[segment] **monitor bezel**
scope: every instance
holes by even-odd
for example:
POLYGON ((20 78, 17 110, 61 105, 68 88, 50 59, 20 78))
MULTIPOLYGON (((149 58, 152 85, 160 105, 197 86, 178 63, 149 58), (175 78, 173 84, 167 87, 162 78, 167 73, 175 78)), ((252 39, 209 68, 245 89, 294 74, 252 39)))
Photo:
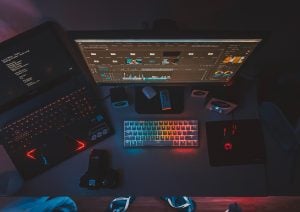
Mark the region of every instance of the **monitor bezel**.
MULTIPOLYGON (((201 31, 197 30, 175 31, 167 31, 145 30, 100 30, 102 31, 94 30, 89 30, 87 31, 68 31, 69 36, 73 40, 74 44, 80 53, 81 54, 78 44, 77 45, 76 40, 93 39, 106 39, 111 40, 118 39, 122 39, 126 40, 131 39, 259 39, 261 40, 251 54, 248 59, 244 62, 236 73, 229 81, 225 82, 158 82, 152 82, 148 83, 138 82, 122 82, 118 83, 106 82, 97 82, 96 81, 97 85, 112 86, 118 85, 125 86, 143 86, 147 85, 154 86, 184 86, 188 85, 195 86, 199 85, 203 86, 207 85, 224 86, 228 86, 232 85, 235 80, 239 75, 240 72, 247 63, 251 60, 253 56, 263 45, 266 41, 270 34, 270 31, 221 31, 211 30, 201 31)), ((86 66, 88 68, 87 63, 86 66)))

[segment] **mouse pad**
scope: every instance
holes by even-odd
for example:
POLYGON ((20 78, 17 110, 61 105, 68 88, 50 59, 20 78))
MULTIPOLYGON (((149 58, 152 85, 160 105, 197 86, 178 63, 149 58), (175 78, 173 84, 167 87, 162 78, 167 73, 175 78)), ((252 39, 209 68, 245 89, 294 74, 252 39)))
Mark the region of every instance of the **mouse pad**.
POLYGON ((236 165, 249 164, 257 164, 265 162, 265 150, 264 139, 261 127, 260 121, 257 119, 248 119, 246 120, 215 121, 206 123, 206 130, 208 147, 209 159, 211 165, 214 166, 236 165))
POLYGON ((170 87, 157 86, 152 87, 154 88, 154 89, 157 93, 157 95, 151 99, 147 99, 145 95, 143 94, 142 89, 144 87, 136 87, 135 90, 135 109, 137 113, 142 114, 178 114, 183 112, 184 108, 184 88, 180 87, 168 86, 170 87), (172 109, 168 110, 162 110, 161 107, 159 92, 164 89, 168 90, 170 94, 171 104, 172 109))

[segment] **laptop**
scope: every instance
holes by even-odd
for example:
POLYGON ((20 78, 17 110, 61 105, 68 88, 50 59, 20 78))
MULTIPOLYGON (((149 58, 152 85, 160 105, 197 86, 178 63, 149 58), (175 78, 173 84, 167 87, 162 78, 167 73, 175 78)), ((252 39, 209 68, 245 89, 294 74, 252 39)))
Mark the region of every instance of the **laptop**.
POLYGON ((72 156, 103 140, 112 134, 113 130, 103 110, 99 104, 99 96, 96 84, 77 54, 76 50, 67 38, 63 30, 56 22, 46 22, 36 27, 0 44, 0 140, 15 166, 24 179, 29 179, 45 171, 72 156))

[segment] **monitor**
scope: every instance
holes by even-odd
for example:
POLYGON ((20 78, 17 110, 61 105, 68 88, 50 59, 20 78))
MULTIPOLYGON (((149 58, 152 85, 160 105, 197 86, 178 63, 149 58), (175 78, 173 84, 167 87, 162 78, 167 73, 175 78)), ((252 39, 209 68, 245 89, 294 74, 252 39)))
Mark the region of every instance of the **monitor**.
POLYGON ((167 38, 163 37, 147 38, 140 37, 136 38, 105 38, 87 38, 78 36, 75 40, 86 63, 96 82, 103 84, 177 84, 220 83, 225 84, 231 81, 258 45, 263 40, 259 37, 251 38, 196 38, 188 39, 184 37, 178 38, 167 38))

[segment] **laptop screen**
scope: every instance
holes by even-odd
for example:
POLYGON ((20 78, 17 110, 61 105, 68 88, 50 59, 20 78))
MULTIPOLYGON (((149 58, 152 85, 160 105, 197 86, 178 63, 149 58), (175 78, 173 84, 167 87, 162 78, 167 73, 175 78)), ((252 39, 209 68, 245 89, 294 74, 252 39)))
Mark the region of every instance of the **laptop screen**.
POLYGON ((1 81, 0 86, 0 109, 4 106, 21 97, 27 96, 31 93, 34 93, 41 88, 47 86, 52 82, 69 72, 73 69, 72 61, 61 41, 59 41, 55 32, 51 25, 43 25, 45 26, 27 32, 0 44, 0 77, 1 81))

